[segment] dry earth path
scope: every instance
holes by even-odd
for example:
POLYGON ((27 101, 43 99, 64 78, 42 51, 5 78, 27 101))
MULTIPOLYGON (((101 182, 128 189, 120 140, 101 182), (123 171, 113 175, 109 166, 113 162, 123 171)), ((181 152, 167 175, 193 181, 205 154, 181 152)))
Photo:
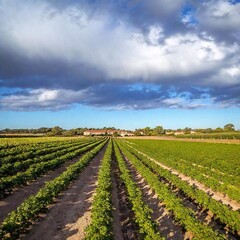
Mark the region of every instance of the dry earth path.
POLYGON ((2 222, 7 216, 10 212, 14 210, 26 199, 30 196, 30 195, 35 194, 45 185, 45 183, 54 179, 66 170, 67 167, 77 162, 81 156, 82 155, 79 156, 74 158, 66 162, 60 167, 53 171, 49 172, 46 174, 39 177, 35 180, 28 183, 28 185, 23 186, 15 190, 14 190, 13 194, 7 196, 7 197, 0 199, 0 225, 2 222))
POLYGON ((140 189, 142 193, 143 200, 148 207, 153 211, 151 215, 152 219, 153 220, 157 222, 157 227, 162 236, 166 238, 167 239, 178 240, 182 240, 187 238, 188 234, 189 233, 185 233, 179 225, 174 219, 172 215, 164 208, 164 203, 161 202, 158 198, 158 196, 152 189, 141 175, 128 160, 124 157, 125 160, 132 176, 137 185, 140 189))
POLYGON ((39 222, 32 226, 29 232, 26 236, 22 237, 22 239, 34 240, 38 240, 71 239, 71 240, 84 238, 84 230, 89 224, 91 220, 91 207, 94 193, 97 186, 97 182, 99 167, 104 154, 106 149, 106 145, 95 158, 91 162, 80 174, 79 178, 72 183, 69 187, 52 206, 47 214, 40 219, 39 222))
POLYGON ((120 214, 121 216, 120 209, 120 205, 119 201, 118 194, 117 184, 115 176, 116 172, 114 175, 113 171, 115 171, 115 169, 113 169, 112 173, 111 171, 112 185, 112 195, 113 213, 113 231, 114 239, 119 240, 123 240, 123 234, 121 226, 121 219, 120 214))
POLYGON ((140 239, 139 230, 139 229, 138 225, 134 222, 135 215, 132 209, 132 205, 129 200, 127 190, 125 185, 121 178, 121 172, 118 166, 118 164, 115 155, 114 155, 112 159, 112 163, 113 185, 113 189, 115 192, 113 198, 113 207, 117 209, 113 212, 113 229, 114 239, 117 240, 135 240, 140 239))

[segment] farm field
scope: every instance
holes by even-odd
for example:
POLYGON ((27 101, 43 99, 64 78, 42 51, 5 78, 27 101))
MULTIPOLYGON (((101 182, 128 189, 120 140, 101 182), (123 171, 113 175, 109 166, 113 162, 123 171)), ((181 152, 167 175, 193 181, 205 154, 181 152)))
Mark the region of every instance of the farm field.
POLYGON ((134 139, 95 138, 69 138, 1 139, 0 146, 0 239, 120 239, 240 239, 240 145, 233 144, 134 139))

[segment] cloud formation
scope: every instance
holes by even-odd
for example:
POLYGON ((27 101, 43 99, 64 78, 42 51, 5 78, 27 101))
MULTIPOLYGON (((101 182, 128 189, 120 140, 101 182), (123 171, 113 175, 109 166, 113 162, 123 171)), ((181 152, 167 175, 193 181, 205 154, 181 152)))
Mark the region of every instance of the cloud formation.
POLYGON ((40 0, 34 1, 0 0, 0 88, 0 109, 17 111, 56 110, 70 108, 76 104, 83 104, 106 109, 145 109, 166 107, 179 108, 226 107, 239 107, 240 79, 240 32, 239 27, 240 3, 222 0, 200 1, 174 1, 170 2, 165 0, 100 1, 50 1, 40 0))

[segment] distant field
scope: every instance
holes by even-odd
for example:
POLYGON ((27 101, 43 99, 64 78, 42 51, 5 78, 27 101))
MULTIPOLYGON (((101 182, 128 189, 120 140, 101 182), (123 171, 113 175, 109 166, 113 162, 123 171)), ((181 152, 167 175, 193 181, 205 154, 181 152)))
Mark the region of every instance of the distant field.
POLYGON ((196 139, 200 138, 205 139, 236 139, 240 140, 240 132, 225 132, 223 133, 212 133, 206 134, 208 133, 203 134, 199 133, 191 134, 189 134, 179 135, 175 137, 182 138, 189 138, 196 139))
POLYGON ((45 137, 43 138, 16 138, 0 139, 0 239, 72 239, 183 239, 240 239, 240 145, 197 142, 152 140, 154 139, 107 138, 45 137))
POLYGON ((240 145, 205 143, 190 142, 151 140, 127 140, 134 144, 135 148, 144 152, 148 153, 148 155, 169 166, 185 174, 190 176, 194 179, 198 179, 203 182, 208 186, 219 191, 229 195, 240 203, 240 175, 239 177, 240 169, 240 145))
POLYGON ((17 133, 1 133, 0 136, 2 138, 7 137, 5 138, 12 137, 41 137, 45 135, 43 134, 35 134, 25 133, 21 134, 17 133))
POLYGON ((197 138, 185 137, 186 138, 182 137, 178 136, 179 137, 167 136, 135 136, 131 137, 124 137, 127 139, 140 139, 147 140, 145 139, 152 140, 160 140, 177 141, 194 142, 202 142, 217 143, 221 143, 236 144, 240 144, 240 139, 223 139, 205 138, 195 137, 197 138))
POLYGON ((49 142, 60 141, 72 140, 80 138, 82 138, 82 136, 74 137, 42 137, 42 135, 40 136, 34 137, 31 135, 22 135, 19 137, 18 135, 14 134, 10 134, 11 137, 3 137, 6 135, 1 135, 0 140, 0 148, 1 148, 5 145, 13 146, 21 144, 29 144, 49 142))

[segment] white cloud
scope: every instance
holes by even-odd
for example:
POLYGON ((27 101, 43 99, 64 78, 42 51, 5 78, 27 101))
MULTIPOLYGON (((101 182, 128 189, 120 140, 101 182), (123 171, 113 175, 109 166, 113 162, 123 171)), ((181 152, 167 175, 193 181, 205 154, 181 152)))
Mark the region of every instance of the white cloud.
MULTIPOLYGON (((162 105, 165 105, 165 107, 174 108, 192 109, 201 108, 206 108, 210 107, 214 105, 213 101, 214 99, 210 97, 205 97, 198 99, 192 99, 184 97, 179 96, 175 96, 177 97, 167 98, 161 101, 162 105)), ((215 104, 215 106, 218 106, 218 104, 215 104)))
POLYGON ((33 110, 57 110, 69 108, 74 103, 80 103, 86 99, 86 90, 79 91, 65 90, 60 90, 40 89, 34 89, 36 90, 31 90, 26 94, 12 94, 8 96, 3 97, 0 99, 0 103, 1 109, 9 109, 17 111, 26 110, 32 111, 33 110))
POLYGON ((208 79, 208 84, 211 83, 214 85, 223 86, 232 86, 240 84, 240 66, 235 66, 231 67, 223 68, 218 72, 220 73, 215 74, 215 75, 208 79))
POLYGON ((163 30, 164 29, 158 26, 151 26, 149 31, 148 38, 150 43, 154 45, 158 45, 160 40, 164 38, 163 30))
POLYGON ((240 18, 240 4, 231 4, 230 1, 222 0, 213 0, 211 1, 205 1, 201 6, 200 4, 196 13, 198 19, 201 26, 206 29, 209 30, 210 33, 215 34, 223 34, 222 38, 226 39, 233 36, 229 36, 234 34, 236 38, 237 31, 239 34, 240 18), (231 32, 230 34, 228 33, 231 32))
MULTIPOLYGON (((151 16, 142 15, 147 21, 146 26, 140 27, 126 16, 120 17, 111 16, 111 12, 103 11, 99 14, 91 14, 77 4, 67 5, 60 10, 53 7, 48 1, 42 0, 20 2, 16 0, 0 0, 0 50, 11 49, 10 54, 12 58, 3 66, 10 69, 11 74, 2 77, 0 64, 0 83, 12 82, 8 86, 19 87, 18 81, 24 81, 24 87, 28 85, 27 81, 36 81, 35 90, 31 90, 28 95, 12 95, 1 98, 1 104, 2 108, 20 109, 28 107, 30 103, 37 108, 41 106, 46 109, 60 109, 69 107, 73 103, 80 103, 91 97, 91 93, 87 88, 91 86, 99 86, 102 82, 112 84, 117 82, 129 84, 134 83, 151 83, 168 88, 172 85, 181 88, 182 86, 189 89, 192 85, 211 89, 217 86, 231 86, 239 84, 240 69, 238 56, 240 51, 238 42, 232 43, 219 41, 215 38, 214 31, 220 31, 222 37, 222 31, 227 31, 227 37, 235 32, 240 23, 240 4, 232 5, 226 1, 214 0, 197 4, 196 14, 200 27, 181 29, 190 24, 194 16, 186 15, 181 19, 181 12, 179 12, 179 29, 166 29, 164 21, 173 19, 171 14, 181 11, 181 7, 184 1, 150 0, 143 3, 156 21, 150 21, 151 16), (24 59, 32 63, 33 72, 27 70, 28 66, 24 64, 20 66, 12 64, 17 56, 20 60, 24 59), (72 89, 77 86, 76 90, 62 90, 70 81, 72 89), (15 68, 17 69, 15 76, 11 75, 15 68), (64 70, 60 66, 67 66, 64 70), (23 73, 19 78, 19 72, 23 73), (86 90, 78 90, 85 87, 86 90), (228 29, 232 31, 230 35, 228 29)), ((191 108, 204 106, 205 102, 191 101, 179 96, 175 98, 156 99, 155 103, 149 102, 144 105, 150 108, 164 105, 172 107, 183 107, 188 104, 191 108)), ((131 102, 130 108, 138 108, 142 103, 139 99, 137 103, 131 102)), ((116 103, 119 109, 128 107, 123 103, 116 103)))
POLYGON ((231 76, 232 77, 240 77, 240 66, 233 66, 233 67, 225 69, 225 72, 231 76))
MULTIPOLYGON (((138 90, 135 94, 142 97, 136 102, 134 98, 134 93, 132 96, 131 90, 125 93, 129 96, 121 95, 121 90, 116 92, 116 96, 109 101, 108 96, 103 95, 104 89, 98 91, 89 88, 80 91, 57 89, 59 90, 41 89, 30 90, 26 93, 13 93, 7 96, 0 98, 0 110, 26 111, 47 110, 53 111, 70 108, 74 104, 91 105, 89 106, 99 107, 99 103, 103 109, 110 110, 141 109, 162 108, 181 108, 186 109, 205 108, 214 105, 213 98, 206 94, 202 95, 196 99, 191 99, 191 93, 186 92, 171 94, 171 97, 166 95, 166 92, 161 92, 152 94, 147 91, 138 90), (122 99, 123 97, 127 99, 122 99)), ((229 103, 228 99, 219 103, 215 103, 215 105, 222 107, 229 103)))
POLYGON ((145 36, 123 23, 116 26, 108 26, 111 20, 108 16, 104 16, 93 19, 88 17, 85 12, 75 7, 71 7, 67 8, 61 12, 56 13, 50 8, 46 2, 42 1, 33 4, 31 1, 27 1, 28 4, 4 5, 4 14, 0 16, 0 21, 5 20, 4 28, 5 32, 12 41, 13 45, 30 58, 34 59, 38 58, 45 59, 61 59, 67 63, 78 65, 80 69, 82 63, 90 65, 104 72, 108 78, 129 80, 134 79, 143 79, 146 81, 158 81, 163 77, 179 77, 204 72, 216 67, 217 64, 225 58, 229 51, 229 47, 227 47, 222 44, 216 44, 214 41, 200 38, 195 34, 175 35, 165 38, 164 42, 158 44, 159 38, 163 39, 163 28, 156 26, 150 27, 149 38, 150 42, 155 45, 150 45, 144 40, 145 36))

